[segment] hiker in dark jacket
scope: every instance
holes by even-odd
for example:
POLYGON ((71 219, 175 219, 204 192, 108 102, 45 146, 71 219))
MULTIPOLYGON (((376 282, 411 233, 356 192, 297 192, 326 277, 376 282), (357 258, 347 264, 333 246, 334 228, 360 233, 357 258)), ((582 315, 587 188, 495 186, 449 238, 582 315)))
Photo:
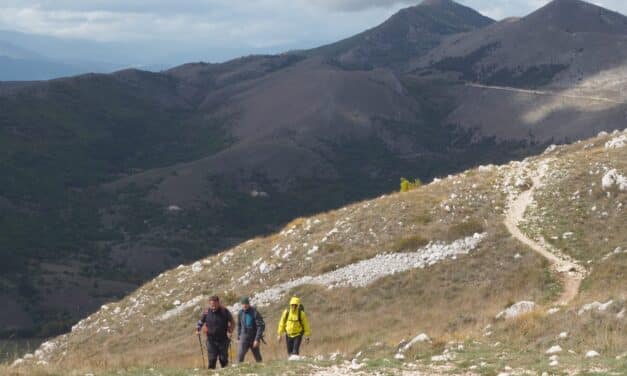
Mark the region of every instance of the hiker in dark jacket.
POLYGON ((248 297, 243 297, 240 301, 242 308, 238 314, 237 337, 239 343, 237 361, 241 363, 250 349, 257 363, 262 361, 262 357, 260 349, 260 343, 263 339, 263 335, 265 328, 265 323, 262 316, 255 308, 250 305, 250 301, 248 297))
POLYGON ((222 369, 228 365, 228 355, 230 343, 230 339, 234 328, 234 321, 232 315, 226 307, 222 306, 217 296, 212 296, 209 300, 209 308, 203 314, 197 324, 197 332, 198 336, 203 328, 207 336, 208 366, 209 369, 215 369, 219 358, 222 369))

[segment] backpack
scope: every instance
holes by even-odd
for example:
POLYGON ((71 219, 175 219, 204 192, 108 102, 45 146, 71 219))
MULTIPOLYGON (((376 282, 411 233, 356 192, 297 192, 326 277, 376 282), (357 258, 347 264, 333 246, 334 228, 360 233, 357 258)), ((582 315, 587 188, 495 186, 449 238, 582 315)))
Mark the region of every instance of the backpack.
MULTIPOLYGON (((259 318, 261 322, 259 325, 260 328, 261 326, 262 334, 265 330, 265 322, 262 316, 257 310, 255 307, 251 307, 253 314, 253 315, 254 324, 257 325, 256 319, 259 318)), ((245 327, 245 323, 241 321, 244 319, 245 312, 242 308, 238 313, 238 320, 240 324, 241 327, 245 327)))

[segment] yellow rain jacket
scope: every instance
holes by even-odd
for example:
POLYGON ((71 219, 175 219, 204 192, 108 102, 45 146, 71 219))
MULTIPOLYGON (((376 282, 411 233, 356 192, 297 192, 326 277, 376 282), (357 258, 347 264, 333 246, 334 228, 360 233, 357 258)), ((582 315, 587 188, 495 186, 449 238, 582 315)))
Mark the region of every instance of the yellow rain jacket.
POLYGON ((311 334, 310 328, 307 316, 304 310, 300 309, 300 299, 294 296, 290 301, 290 308, 285 310, 282 315, 278 328, 278 336, 286 333, 288 337, 293 338, 302 335, 308 338, 311 334), (295 310, 291 307, 295 304, 299 306, 295 310), (300 321, 299 318, 299 311, 300 313, 300 321))

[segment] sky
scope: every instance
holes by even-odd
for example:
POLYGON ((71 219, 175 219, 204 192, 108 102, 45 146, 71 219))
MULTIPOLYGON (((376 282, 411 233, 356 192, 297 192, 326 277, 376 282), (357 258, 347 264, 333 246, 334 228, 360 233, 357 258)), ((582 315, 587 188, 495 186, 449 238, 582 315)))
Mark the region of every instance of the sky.
MULTIPOLYGON (((234 54, 277 52, 288 49, 307 48, 341 39, 377 25, 403 7, 418 4, 419 0, 68 0, 0 0, 0 30, 9 30, 65 38, 74 38, 102 42, 160 43, 181 51, 185 49, 199 49, 211 59, 211 51, 232 49, 234 54)), ((499 19, 511 16, 522 16, 545 4, 549 0, 458 0, 458 2, 471 7, 492 18, 499 19)), ((597 4, 627 14, 627 0, 593 0, 597 4)))

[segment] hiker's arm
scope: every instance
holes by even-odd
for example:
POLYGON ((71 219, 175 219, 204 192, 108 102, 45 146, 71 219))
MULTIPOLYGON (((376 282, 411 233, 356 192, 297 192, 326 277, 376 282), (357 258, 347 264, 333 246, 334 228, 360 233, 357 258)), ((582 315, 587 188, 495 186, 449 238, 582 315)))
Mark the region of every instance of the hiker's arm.
POLYGON ((305 337, 309 337, 311 336, 311 332, 309 323, 308 318, 306 312, 302 311, 301 313, 302 317, 303 318, 301 318, 305 337))
POLYGON ((197 326, 197 332, 200 332, 201 328, 202 328, 206 321, 206 314, 203 313, 203 314, 199 320, 198 319, 197 326))
POLYGON ((241 310, 238 314, 237 329, 237 337, 238 341, 241 335, 241 329, 242 331, 241 325, 242 319, 241 314, 242 316, 242 312, 241 310))
POLYGON ((278 325, 278 329, 277 332, 278 336, 280 336, 285 333, 285 329, 287 317, 287 314, 284 312, 281 317, 281 319, 278 325))
POLYGON ((256 341, 260 340, 263 335, 265 328, 265 323, 262 316, 259 312, 256 312, 255 318, 256 324, 256 329, 257 327, 255 339, 256 341))
POLYGON ((232 315, 229 310, 226 310, 227 314, 228 322, 228 327, 227 331, 232 334, 235 328, 235 323, 232 315))

